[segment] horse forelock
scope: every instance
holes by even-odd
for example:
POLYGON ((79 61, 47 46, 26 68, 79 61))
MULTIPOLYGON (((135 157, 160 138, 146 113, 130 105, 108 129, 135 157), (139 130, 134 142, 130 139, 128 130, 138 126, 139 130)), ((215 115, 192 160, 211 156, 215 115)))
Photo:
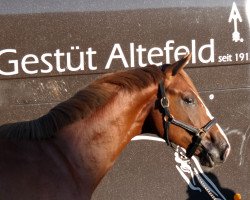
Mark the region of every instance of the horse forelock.
POLYGON ((0 126, 0 138, 30 139, 47 139, 55 136, 58 131, 64 127, 81 119, 83 119, 91 115, 110 101, 121 91, 136 92, 158 82, 163 78, 163 74, 157 66, 152 65, 144 68, 136 68, 132 70, 119 72, 106 75, 90 84, 85 89, 81 90, 69 99, 57 105, 53 108, 45 115, 35 120, 24 122, 20 122, 12 124, 8 124, 0 126))

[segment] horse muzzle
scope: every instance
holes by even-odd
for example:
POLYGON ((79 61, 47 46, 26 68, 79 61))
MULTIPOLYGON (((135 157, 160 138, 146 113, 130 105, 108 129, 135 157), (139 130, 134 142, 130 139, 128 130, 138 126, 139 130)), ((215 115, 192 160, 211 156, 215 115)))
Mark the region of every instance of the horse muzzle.
POLYGON ((201 148, 200 153, 198 156, 200 160, 200 163, 204 166, 206 166, 211 168, 217 165, 219 165, 225 162, 227 159, 229 155, 230 151, 230 145, 227 140, 223 139, 224 140, 218 140, 212 141, 205 138, 201 141, 201 148))

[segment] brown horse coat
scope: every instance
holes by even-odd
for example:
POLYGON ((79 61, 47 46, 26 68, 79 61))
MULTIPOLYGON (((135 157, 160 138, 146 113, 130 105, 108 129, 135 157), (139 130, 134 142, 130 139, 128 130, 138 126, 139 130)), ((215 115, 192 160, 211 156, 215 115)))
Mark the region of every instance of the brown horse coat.
MULTIPOLYGON (((155 65, 107 75, 97 80, 66 101, 61 103, 55 107, 47 114, 38 119, 30 121, 4 125, 0 127, 0 199, 9 200, 15 199, 24 200, 77 200, 90 199, 91 195, 101 179, 113 165, 118 155, 134 136, 140 134, 145 120, 152 129, 161 136, 163 131, 161 114, 155 106, 157 99, 159 81, 164 80, 169 96, 171 112, 183 120, 198 126, 205 123, 208 119, 205 108, 198 102, 199 110, 191 115, 187 114, 190 108, 181 109, 185 104, 176 105, 180 98, 179 91, 197 93, 192 83, 182 69, 190 59, 190 55, 175 64, 170 66, 163 72, 155 65)), ((191 143, 191 136, 184 131, 172 126, 170 132, 170 140, 186 148, 191 143)), ((221 152, 225 152, 225 145, 217 147, 217 143, 227 143, 226 139, 218 133, 216 126, 204 141, 208 142, 213 137, 218 142, 213 145, 221 152)))

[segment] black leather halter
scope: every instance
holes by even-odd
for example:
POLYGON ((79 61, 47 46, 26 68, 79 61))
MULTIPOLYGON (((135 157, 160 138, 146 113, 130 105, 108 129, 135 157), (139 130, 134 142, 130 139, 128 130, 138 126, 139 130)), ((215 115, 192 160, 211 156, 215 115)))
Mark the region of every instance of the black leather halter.
POLYGON ((160 103, 162 108, 163 120, 164 134, 164 138, 167 144, 172 146, 172 145, 169 140, 169 134, 168 136, 169 128, 170 124, 180 127, 185 130, 191 135, 193 136, 192 138, 192 142, 188 147, 186 151, 186 157, 191 158, 194 154, 197 148, 201 145, 201 141, 204 136, 212 126, 216 123, 216 119, 214 118, 208 122, 205 126, 201 128, 197 128, 193 126, 187 124, 181 121, 177 120, 170 114, 169 107, 169 103, 166 94, 165 90, 164 81, 162 80, 159 84, 160 99, 160 103))

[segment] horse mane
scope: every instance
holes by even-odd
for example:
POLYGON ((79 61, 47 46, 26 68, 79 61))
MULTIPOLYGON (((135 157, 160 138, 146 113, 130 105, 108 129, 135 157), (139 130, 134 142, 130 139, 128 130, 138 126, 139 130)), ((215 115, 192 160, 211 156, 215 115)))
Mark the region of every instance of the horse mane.
POLYGON ((45 115, 35 120, 6 124, 0 126, 0 138, 21 139, 31 139, 40 140, 55 137, 57 132, 64 127, 81 119, 88 117, 102 107, 118 94, 119 91, 124 90, 129 92, 138 91, 145 88, 154 83, 158 83, 163 78, 163 74, 157 66, 152 65, 144 68, 136 68, 131 70, 114 73, 106 75, 90 84, 85 89, 81 90, 67 100, 57 105, 53 108, 45 115))

